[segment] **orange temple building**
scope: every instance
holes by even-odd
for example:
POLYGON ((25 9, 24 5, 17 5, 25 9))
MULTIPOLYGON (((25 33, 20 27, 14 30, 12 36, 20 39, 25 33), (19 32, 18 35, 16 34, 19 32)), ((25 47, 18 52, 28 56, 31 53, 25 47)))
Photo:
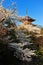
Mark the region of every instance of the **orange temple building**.
POLYGON ((30 24, 34 21, 36 20, 28 16, 28 11, 26 11, 26 16, 24 16, 20 17, 22 16, 18 17, 19 21, 25 24, 26 26, 26 24, 30 24))

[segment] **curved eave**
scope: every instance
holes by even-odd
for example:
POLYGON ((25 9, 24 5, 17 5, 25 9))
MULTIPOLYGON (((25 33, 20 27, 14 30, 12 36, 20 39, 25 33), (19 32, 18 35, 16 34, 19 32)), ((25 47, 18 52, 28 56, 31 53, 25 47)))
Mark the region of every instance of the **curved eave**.
POLYGON ((28 21, 34 22, 36 20, 34 19, 28 19, 28 21))
POLYGON ((26 20, 32 22, 36 21, 34 20, 36 19, 18 19, 21 21, 25 20, 24 21, 26 20))
POLYGON ((26 21, 25 20, 32 22, 34 22, 36 20, 28 16, 25 17, 18 17, 19 22, 20 21, 24 21, 22 20, 26 21))

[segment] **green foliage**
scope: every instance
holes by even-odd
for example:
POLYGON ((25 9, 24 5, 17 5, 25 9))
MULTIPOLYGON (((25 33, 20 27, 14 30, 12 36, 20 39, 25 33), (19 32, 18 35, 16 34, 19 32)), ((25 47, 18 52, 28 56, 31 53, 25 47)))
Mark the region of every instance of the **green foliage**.
POLYGON ((26 28, 26 32, 25 30, 24 34, 29 35, 30 33, 26 28))
POLYGON ((42 65, 43 63, 43 47, 39 46, 38 45, 38 50, 36 47, 35 55, 36 53, 36 57, 37 59, 35 60, 40 61, 38 64, 38 65, 42 65))
POLYGON ((15 30, 11 29, 13 30, 11 30, 9 35, 11 35, 11 38, 16 39, 16 34, 15 30))
POLYGON ((14 43, 17 39, 17 38, 15 30, 11 29, 13 30, 10 30, 9 34, 10 38, 11 41, 13 38, 14 43))
POLYGON ((31 37, 31 43, 33 43, 32 46, 31 44, 29 48, 33 50, 35 50, 35 52, 36 56, 34 57, 32 61, 32 65, 36 64, 36 65, 39 64, 37 65, 42 65, 43 63, 43 46, 41 46, 37 43, 35 43, 39 40, 36 40, 36 38, 35 34, 31 32, 30 35, 31 33, 30 39, 31 37), (35 61, 33 61, 34 59, 35 61), (36 61, 36 60, 37 60, 38 61, 36 61), (34 63, 35 64, 33 64, 33 63, 34 63))

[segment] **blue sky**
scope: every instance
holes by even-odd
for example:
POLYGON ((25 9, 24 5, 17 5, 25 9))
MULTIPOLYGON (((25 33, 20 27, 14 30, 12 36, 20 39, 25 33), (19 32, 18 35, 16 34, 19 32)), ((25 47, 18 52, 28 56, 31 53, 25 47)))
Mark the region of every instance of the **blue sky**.
POLYGON ((23 16, 27 15, 26 14, 26 10, 28 7, 28 15, 33 18, 37 20, 33 23, 40 25, 42 25, 43 27, 43 0, 5 0, 5 2, 3 4, 4 7, 7 8, 8 8, 9 4, 10 6, 12 1, 15 2, 16 2, 16 6, 18 11, 18 15, 23 16))

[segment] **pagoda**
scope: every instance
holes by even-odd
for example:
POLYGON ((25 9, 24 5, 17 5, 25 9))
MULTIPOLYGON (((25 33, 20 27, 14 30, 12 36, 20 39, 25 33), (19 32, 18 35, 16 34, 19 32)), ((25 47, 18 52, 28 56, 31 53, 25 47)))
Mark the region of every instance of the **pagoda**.
POLYGON ((34 21, 36 20, 28 16, 28 11, 26 11, 26 16, 20 17, 19 16, 19 21, 25 24, 25 25, 30 24, 32 24, 33 20, 34 21))

